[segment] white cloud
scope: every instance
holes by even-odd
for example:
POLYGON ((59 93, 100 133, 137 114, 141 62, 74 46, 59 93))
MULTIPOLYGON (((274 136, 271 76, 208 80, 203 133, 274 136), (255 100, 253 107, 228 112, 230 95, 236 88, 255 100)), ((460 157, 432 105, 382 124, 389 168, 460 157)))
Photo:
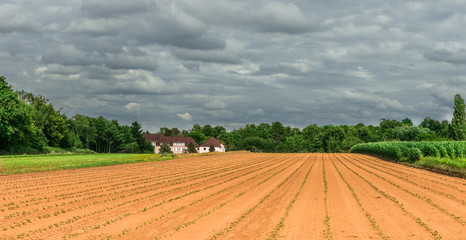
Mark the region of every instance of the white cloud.
POLYGON ((136 112, 140 110, 140 104, 133 102, 128 103, 125 107, 125 108, 131 112, 136 112))
POLYGON ((190 113, 186 112, 181 114, 176 114, 178 117, 186 121, 191 121, 192 119, 192 117, 190 113))
POLYGON ((350 74, 357 77, 365 79, 369 79, 368 80, 373 78, 373 74, 372 74, 366 69, 363 67, 359 66, 358 65, 357 70, 350 71, 350 74))

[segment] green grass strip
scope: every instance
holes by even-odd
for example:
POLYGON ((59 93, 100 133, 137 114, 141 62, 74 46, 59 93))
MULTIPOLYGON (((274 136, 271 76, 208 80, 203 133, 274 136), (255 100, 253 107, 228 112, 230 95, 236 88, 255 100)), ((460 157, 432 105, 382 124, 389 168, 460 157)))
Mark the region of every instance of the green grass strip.
POLYGON ((4 175, 15 174, 50 171, 66 169, 73 169, 93 167, 145 162, 150 162, 166 160, 175 158, 172 156, 162 156, 158 154, 75 154, 55 155, 49 154, 47 155, 36 155, 32 156, 28 155, 20 157, 21 156, 9 157, 0 157, 0 174, 6 174, 4 175))

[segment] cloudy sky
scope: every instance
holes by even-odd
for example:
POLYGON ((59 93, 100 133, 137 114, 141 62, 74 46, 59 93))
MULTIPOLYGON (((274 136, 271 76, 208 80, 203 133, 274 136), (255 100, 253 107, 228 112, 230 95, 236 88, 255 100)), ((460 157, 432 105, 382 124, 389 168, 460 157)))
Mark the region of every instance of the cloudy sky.
POLYGON ((301 128, 311 124, 378 124, 380 118, 399 119, 409 116, 416 124, 428 116, 440 120, 451 120, 454 93, 466 95, 466 0, 427 0, 417 1, 395 0, 302 0, 290 1, 163 0, 33 0, 3 0, 0 4, 0 72, 16 90, 24 90, 47 97, 69 117, 77 113, 96 117, 100 115, 127 124, 137 120, 148 130, 153 132, 164 126, 188 129, 195 123, 225 126, 229 130, 251 123, 280 121, 284 124, 301 128))

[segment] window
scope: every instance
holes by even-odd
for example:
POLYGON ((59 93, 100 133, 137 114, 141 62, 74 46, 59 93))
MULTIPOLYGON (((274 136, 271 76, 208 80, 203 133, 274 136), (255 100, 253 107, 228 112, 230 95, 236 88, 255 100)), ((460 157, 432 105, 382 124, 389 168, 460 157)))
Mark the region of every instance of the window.
POLYGON ((205 150, 206 150, 205 146, 204 149, 205 150))

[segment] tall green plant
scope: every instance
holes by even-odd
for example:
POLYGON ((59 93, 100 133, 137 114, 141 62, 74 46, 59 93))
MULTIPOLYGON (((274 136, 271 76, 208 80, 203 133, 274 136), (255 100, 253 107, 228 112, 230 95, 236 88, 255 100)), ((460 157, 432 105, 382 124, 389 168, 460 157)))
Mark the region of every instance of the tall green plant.
POLYGON ((456 94, 454 98, 454 110, 453 114, 452 123, 453 136, 455 140, 464 140, 466 139, 465 128, 465 105, 464 100, 461 96, 460 94, 456 94))
POLYGON ((163 155, 166 155, 174 152, 171 151, 171 148, 168 146, 169 145, 165 143, 163 144, 162 144, 159 150, 159 153, 163 155))
POLYGON ((188 145, 188 153, 197 153, 197 151, 193 143, 191 141, 188 145))

